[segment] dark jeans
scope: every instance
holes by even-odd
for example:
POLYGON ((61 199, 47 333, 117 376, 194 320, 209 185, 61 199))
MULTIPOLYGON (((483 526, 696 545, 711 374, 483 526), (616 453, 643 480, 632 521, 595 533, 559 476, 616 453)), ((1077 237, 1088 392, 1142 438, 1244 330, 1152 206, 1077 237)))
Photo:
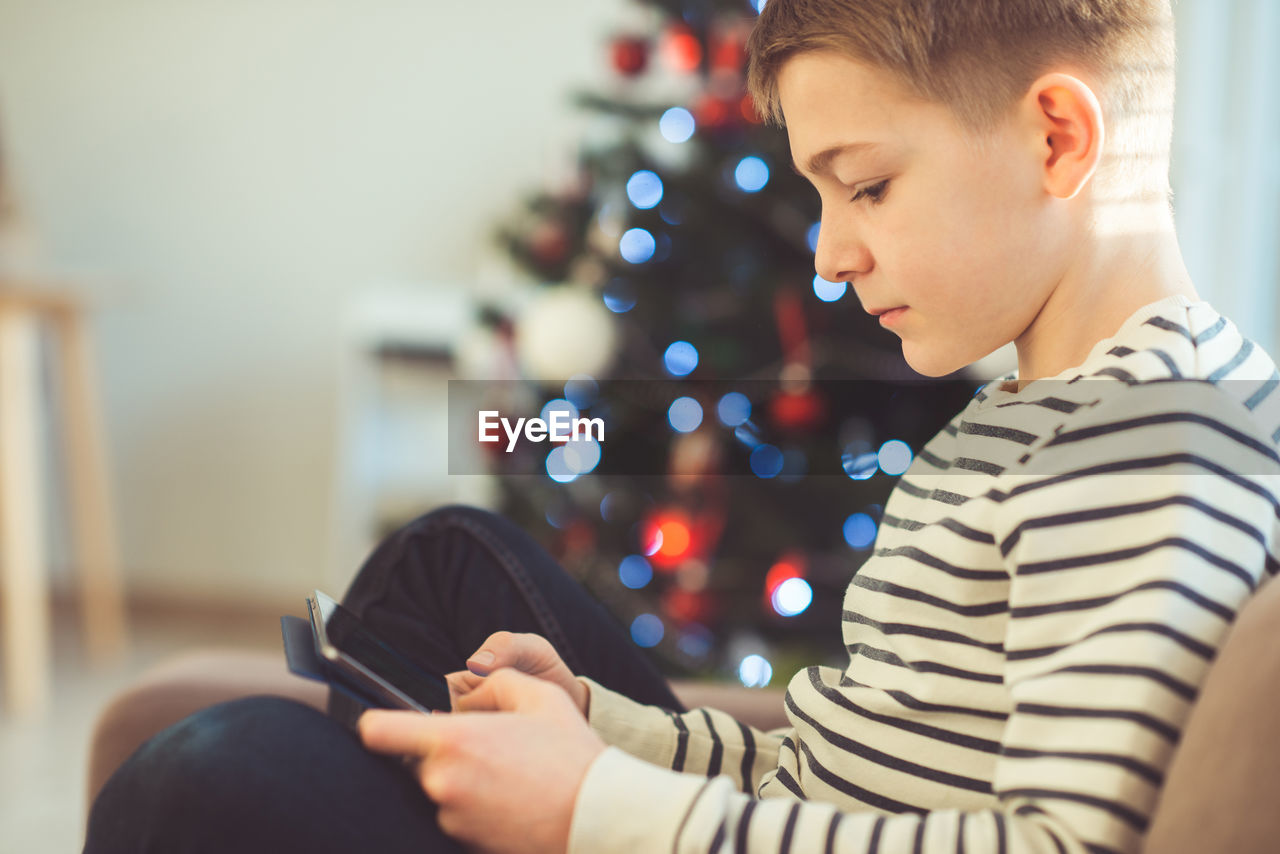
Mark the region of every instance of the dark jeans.
MULTIPOLYGON (((334 852, 456 852, 464 849, 437 828, 434 806, 398 761, 366 752, 350 728, 360 709, 344 695, 332 692, 328 715, 284 698, 251 697, 206 708, 151 738, 113 774, 92 806, 85 850, 88 854, 162 852, 334 852)), ((379 634, 425 669, 445 673, 465 669, 465 661, 494 631, 537 632, 550 640, 571 670, 643 702, 684 711, 662 676, 618 622, 525 533, 503 517, 472 508, 448 506, 422 516, 384 540, 365 563, 342 601, 379 634)))

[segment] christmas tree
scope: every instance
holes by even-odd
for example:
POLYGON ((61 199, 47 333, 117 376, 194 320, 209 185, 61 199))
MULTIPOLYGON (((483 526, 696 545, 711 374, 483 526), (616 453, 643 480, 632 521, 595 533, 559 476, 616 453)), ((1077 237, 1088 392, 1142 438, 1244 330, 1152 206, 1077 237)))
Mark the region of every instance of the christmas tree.
POLYGON ((792 169, 786 131, 763 124, 745 88, 745 44, 758 8, 744 1, 649 0, 638 23, 611 37, 609 82, 576 98, 596 118, 599 131, 582 144, 577 179, 533 197, 497 236, 513 260, 543 286, 532 308, 513 318, 494 305, 485 315, 533 385, 534 405, 605 419, 609 438, 488 457, 502 484, 501 510, 539 538, 604 602, 671 675, 726 676, 757 686, 813 663, 844 664, 840 615, 845 588, 871 549, 888 494, 915 451, 962 406, 976 384, 923 384, 902 359, 898 340, 862 310, 850 287, 814 276, 820 202, 814 189, 792 169))

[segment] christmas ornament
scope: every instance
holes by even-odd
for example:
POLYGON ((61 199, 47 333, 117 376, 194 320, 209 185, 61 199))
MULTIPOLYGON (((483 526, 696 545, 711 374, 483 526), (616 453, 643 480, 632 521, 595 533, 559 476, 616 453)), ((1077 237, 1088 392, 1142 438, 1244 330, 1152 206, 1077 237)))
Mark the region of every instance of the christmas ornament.
POLYGON ((553 220, 542 220, 533 230, 529 237, 528 245, 531 253, 539 265, 548 268, 558 267, 566 260, 571 247, 569 235, 563 224, 553 220))
POLYGON ((693 72, 700 66, 703 56, 703 46, 697 36, 687 24, 678 23, 671 26, 665 34, 661 50, 665 61, 672 69, 682 72, 693 72))
POLYGON ((615 70, 625 77, 634 77, 640 75, 647 67, 650 47, 648 40, 640 36, 628 35, 622 35, 613 39, 611 46, 611 60, 615 70))
POLYGON ((519 317, 515 334, 515 350, 522 371, 527 378, 563 381, 576 374, 600 375, 613 357, 616 338, 613 316, 600 301, 584 290, 570 286, 548 286, 539 289, 519 317))

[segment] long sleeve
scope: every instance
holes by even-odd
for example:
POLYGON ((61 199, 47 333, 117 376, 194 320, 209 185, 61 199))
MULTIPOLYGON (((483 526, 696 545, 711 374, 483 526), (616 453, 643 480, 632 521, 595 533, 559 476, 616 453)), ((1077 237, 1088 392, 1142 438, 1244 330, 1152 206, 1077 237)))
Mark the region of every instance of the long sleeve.
POLYGON ((992 792, 998 808, 964 810, 941 807, 922 812, 842 811, 832 804, 782 797, 755 799, 727 776, 696 776, 659 768, 611 746, 590 767, 577 798, 569 854, 651 851, 694 852, 909 852, 925 854, 1087 854, 1138 851, 1183 725, 1221 638, 1237 612, 1267 574, 1276 573, 1277 459, 1269 442, 1258 439, 1241 404, 1207 383, 1182 388, 1133 389, 1093 408, 1028 455, 1026 469, 994 477, 992 488, 970 500, 986 503, 996 549, 1010 578, 1004 680, 1013 700, 994 765, 992 792))
POLYGON ((590 695, 588 723, 605 742, 647 762, 673 771, 712 777, 727 775, 738 791, 755 794, 764 774, 776 767, 779 749, 790 728, 762 731, 744 724, 722 711, 710 708, 697 708, 681 714, 656 706, 639 703, 584 676, 577 679, 588 688, 590 695))

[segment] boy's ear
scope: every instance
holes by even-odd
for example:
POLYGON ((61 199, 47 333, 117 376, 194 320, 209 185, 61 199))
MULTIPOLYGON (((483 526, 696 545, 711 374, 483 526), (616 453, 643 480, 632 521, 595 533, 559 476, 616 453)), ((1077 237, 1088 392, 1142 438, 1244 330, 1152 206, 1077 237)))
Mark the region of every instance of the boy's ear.
POLYGON ((1094 174, 1101 159, 1105 135, 1104 121, 1101 105, 1092 89, 1078 78, 1064 73, 1054 72, 1038 78, 1029 89, 1024 102, 1025 115, 1038 132, 1038 159, 1041 164, 1044 187, 1053 196, 1064 200, 1075 197, 1094 174))

